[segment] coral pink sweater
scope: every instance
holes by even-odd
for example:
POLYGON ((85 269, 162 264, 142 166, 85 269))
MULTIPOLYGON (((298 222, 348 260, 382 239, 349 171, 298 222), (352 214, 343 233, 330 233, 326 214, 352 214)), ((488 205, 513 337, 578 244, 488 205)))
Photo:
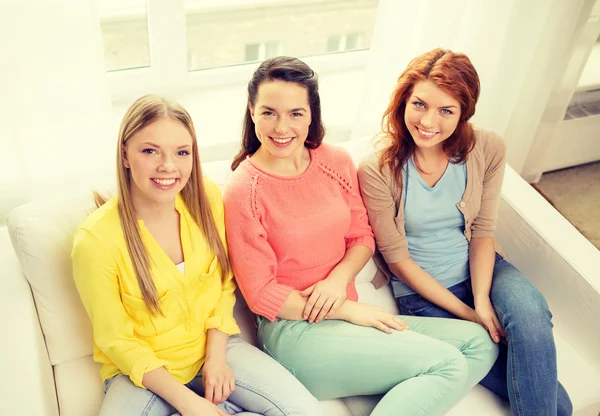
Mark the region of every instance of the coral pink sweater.
MULTIPOLYGON (((374 238, 360 193, 355 165, 347 152, 341 148, 323 143, 319 148, 310 151, 311 161, 306 171, 301 175, 292 177, 282 177, 267 173, 254 166, 249 158, 242 162, 228 181, 224 193, 226 228, 230 258, 238 284, 251 310, 272 321, 276 318, 286 299, 293 289, 302 290, 327 277, 331 271, 343 258, 348 248, 354 245, 364 245, 374 251, 374 238)), ((347 299, 356 301, 358 296, 353 282, 347 286, 347 299)))

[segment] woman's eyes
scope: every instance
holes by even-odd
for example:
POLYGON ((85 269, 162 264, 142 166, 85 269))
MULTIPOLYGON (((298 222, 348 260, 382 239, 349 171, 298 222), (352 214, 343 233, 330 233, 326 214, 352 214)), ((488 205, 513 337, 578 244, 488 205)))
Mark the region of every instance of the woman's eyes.
MULTIPOLYGON (((262 112, 262 115, 269 116, 273 116, 275 115, 274 112, 269 111, 266 111, 262 112)), ((294 117, 299 117, 303 116, 303 113, 298 112, 294 112, 290 114, 294 117)))
MULTIPOLYGON (((151 154, 155 154, 158 152, 154 149, 148 148, 147 149, 143 149, 142 152, 150 155, 151 154)), ((190 154, 191 153, 187 150, 181 150, 176 153, 180 156, 189 156, 190 154)))
MULTIPOLYGON (((419 109, 424 109, 426 108, 425 104, 419 101, 415 101, 413 104, 419 109)), ((446 115, 452 115, 453 113, 451 110, 444 108, 440 110, 441 114, 446 115)))

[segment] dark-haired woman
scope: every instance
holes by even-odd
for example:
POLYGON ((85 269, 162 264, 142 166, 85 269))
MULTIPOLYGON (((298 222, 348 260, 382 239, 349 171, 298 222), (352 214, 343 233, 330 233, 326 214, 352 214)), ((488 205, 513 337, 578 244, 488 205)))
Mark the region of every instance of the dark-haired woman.
POLYGON ((234 171, 224 191, 226 226, 231 259, 238 284, 250 307, 258 316, 258 337, 263 348, 286 367, 319 399, 330 399, 356 395, 385 394, 371 415, 440 415, 449 410, 487 373, 497 354, 497 348, 480 325, 457 320, 447 321, 414 317, 399 318, 378 307, 359 302, 353 280, 373 254, 374 239, 359 191, 356 169, 348 153, 340 148, 322 143, 324 135, 316 75, 305 63, 295 58, 280 57, 263 62, 255 72, 248 86, 248 99, 241 150, 232 167, 234 171))
POLYGON ((494 132, 473 128, 468 121, 474 113, 480 87, 477 72, 466 55, 437 48, 414 59, 400 77, 391 102, 384 116, 383 149, 365 158, 358 167, 361 190, 378 246, 378 264, 388 276, 401 313, 412 316, 457 318, 481 324, 500 347, 500 354, 490 373, 482 380, 482 385, 509 400, 514 414, 542 416, 571 415, 572 407, 567 393, 557 380, 556 355, 550 311, 542 294, 515 268, 506 260, 494 240, 505 161, 505 147, 501 138, 494 132))

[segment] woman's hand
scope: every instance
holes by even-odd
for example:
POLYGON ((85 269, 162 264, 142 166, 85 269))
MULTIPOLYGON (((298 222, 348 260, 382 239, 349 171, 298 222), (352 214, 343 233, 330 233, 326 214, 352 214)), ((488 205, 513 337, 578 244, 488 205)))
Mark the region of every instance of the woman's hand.
POLYGON ((386 333, 391 334, 393 329, 400 331, 408 329, 408 325, 396 316, 388 312, 383 308, 376 306, 349 301, 345 301, 343 308, 343 319, 351 323, 358 325, 376 328, 386 333))
POLYGON ((194 393, 186 403, 185 407, 178 409, 182 416, 229 416, 229 414, 225 412, 220 409, 214 404, 204 398, 199 396, 194 393))
POLYGON ((348 279, 340 274, 334 269, 327 277, 306 289, 300 292, 301 295, 308 298, 303 314, 303 318, 311 323, 320 321, 330 315, 336 312, 345 300, 348 279))
POLYGON ((495 343, 500 342, 500 337, 506 337, 506 334, 498 319, 498 318, 489 298, 488 296, 487 298, 476 302, 475 307, 475 311, 480 324, 489 332, 492 339, 495 343))
POLYGON ((234 374, 224 358, 217 358, 215 357, 206 361, 202 369, 202 379, 205 392, 205 396, 206 400, 215 404, 223 403, 235 389, 235 379, 234 374))

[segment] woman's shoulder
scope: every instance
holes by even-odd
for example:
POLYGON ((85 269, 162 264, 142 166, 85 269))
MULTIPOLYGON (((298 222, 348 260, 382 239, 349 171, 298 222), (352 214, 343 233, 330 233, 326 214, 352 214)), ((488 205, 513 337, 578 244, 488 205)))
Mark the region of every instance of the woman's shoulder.
POLYGON ((88 215, 78 228, 92 232, 108 227, 112 228, 116 225, 120 227, 120 223, 118 211, 118 200, 116 194, 110 198, 102 205, 88 215))
POLYGON ((74 235, 74 244, 88 247, 100 244, 105 247, 114 246, 115 239, 122 235, 122 231, 118 209, 118 200, 116 195, 109 199, 101 206, 87 216, 77 229, 74 235))
POLYGON ((322 143, 318 148, 313 150, 313 153, 317 155, 319 162, 336 166, 344 166, 348 164, 353 162, 352 158, 349 152, 341 146, 339 145, 327 143, 322 143))
POLYGON ((254 182, 256 182, 257 176, 261 174, 258 170, 252 169, 250 162, 246 159, 240 163, 238 167, 229 175, 223 187, 223 199, 226 205, 230 201, 240 198, 245 198, 251 191, 254 182))
POLYGON ((497 155, 504 155, 506 151, 505 143, 501 135, 493 130, 477 127, 474 130, 476 140, 474 150, 477 150, 483 154, 486 158, 497 155))

